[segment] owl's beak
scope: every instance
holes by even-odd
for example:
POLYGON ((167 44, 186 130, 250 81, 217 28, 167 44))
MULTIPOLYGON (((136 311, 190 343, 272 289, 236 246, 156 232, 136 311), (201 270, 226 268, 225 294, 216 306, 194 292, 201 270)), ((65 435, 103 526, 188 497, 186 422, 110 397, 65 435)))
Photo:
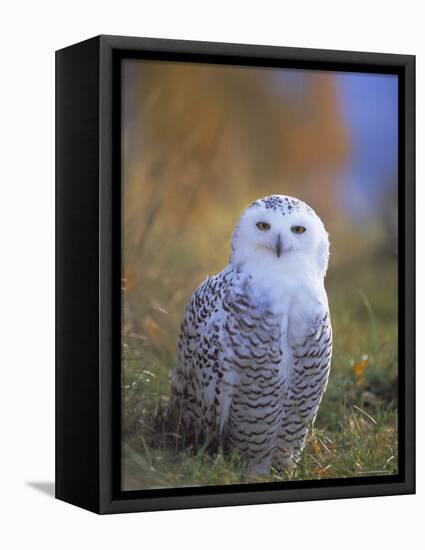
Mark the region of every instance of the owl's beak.
POLYGON ((279 234, 276 241, 275 248, 276 254, 279 259, 282 251, 282 245, 281 238, 280 234, 279 234))

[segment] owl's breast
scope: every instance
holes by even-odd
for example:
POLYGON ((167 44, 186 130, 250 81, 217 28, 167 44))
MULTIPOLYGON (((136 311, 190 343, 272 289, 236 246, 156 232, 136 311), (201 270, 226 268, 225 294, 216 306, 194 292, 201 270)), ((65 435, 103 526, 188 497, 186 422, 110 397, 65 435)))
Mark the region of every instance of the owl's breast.
POLYGON ((224 360, 225 368, 233 370, 237 375, 229 413, 226 437, 230 446, 238 448, 251 459, 259 460, 269 454, 275 443, 281 420, 285 383, 282 368, 284 354, 283 343, 283 332, 287 324, 284 320, 284 313, 280 309, 276 310, 272 297, 267 288, 255 287, 252 280, 246 280, 229 295, 224 306, 228 311, 225 327, 228 340, 224 360))

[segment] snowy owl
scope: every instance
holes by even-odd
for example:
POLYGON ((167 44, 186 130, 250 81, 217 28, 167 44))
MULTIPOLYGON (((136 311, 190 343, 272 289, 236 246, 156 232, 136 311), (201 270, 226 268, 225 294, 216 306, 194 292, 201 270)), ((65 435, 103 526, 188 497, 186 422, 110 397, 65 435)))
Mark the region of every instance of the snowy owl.
POLYGON ((309 428, 314 421, 328 380, 332 350, 332 336, 328 302, 324 284, 329 255, 328 235, 322 222, 313 209, 296 198, 280 195, 273 195, 255 201, 243 213, 233 233, 229 263, 221 272, 206 279, 194 292, 188 304, 182 321, 176 361, 171 372, 171 396, 169 410, 179 434, 188 440, 206 443, 214 442, 225 449, 237 449, 247 460, 251 471, 262 474, 269 472, 272 466, 280 469, 291 468, 296 464, 304 445, 309 428))

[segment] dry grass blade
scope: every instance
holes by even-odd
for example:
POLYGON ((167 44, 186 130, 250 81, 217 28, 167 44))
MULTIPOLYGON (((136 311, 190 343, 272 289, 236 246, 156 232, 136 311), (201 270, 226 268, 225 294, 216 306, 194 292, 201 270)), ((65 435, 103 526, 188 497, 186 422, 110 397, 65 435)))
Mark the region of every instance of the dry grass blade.
POLYGON ((365 411, 356 405, 353 404, 353 408, 357 410, 369 419, 373 424, 377 425, 377 421, 369 414, 365 411))

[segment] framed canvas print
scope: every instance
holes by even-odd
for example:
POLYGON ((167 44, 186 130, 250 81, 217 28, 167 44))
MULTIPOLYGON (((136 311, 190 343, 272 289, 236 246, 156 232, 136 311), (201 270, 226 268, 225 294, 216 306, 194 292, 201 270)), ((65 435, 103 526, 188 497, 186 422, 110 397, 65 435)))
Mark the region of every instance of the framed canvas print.
POLYGON ((100 36, 56 52, 56 240, 57 244, 56 423, 56 497, 98 513, 108 513, 414 493, 415 452, 414 334, 414 256, 415 68, 414 56, 100 36))

